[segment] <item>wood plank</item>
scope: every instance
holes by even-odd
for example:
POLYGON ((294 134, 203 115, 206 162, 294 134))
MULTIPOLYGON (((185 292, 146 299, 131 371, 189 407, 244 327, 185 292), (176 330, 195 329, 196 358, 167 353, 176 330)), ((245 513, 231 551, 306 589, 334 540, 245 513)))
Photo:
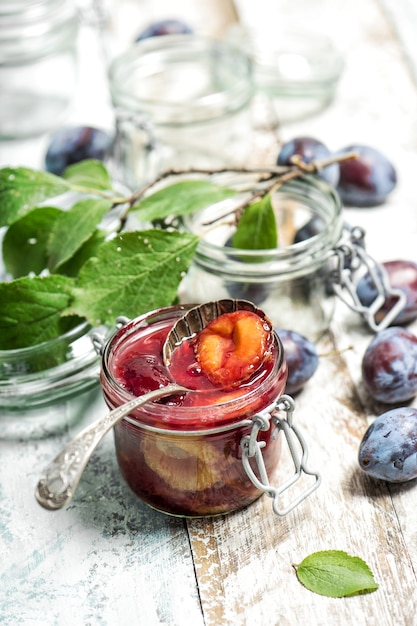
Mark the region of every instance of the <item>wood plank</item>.
POLYGON ((183 521, 157 513, 139 501, 122 481, 117 466, 111 434, 106 437, 89 463, 73 500, 65 510, 53 512, 45 511, 35 501, 34 488, 44 466, 79 429, 106 410, 103 400, 99 397, 90 414, 62 436, 36 441, 0 441, 0 536, 0 622, 6 626, 32 626, 43 624, 65 626, 79 626, 89 624, 142 624, 147 626, 161 623, 173 626, 191 621, 197 626, 203 624, 191 552, 183 521))
MULTIPOLYGON (((264 496, 248 509, 223 518, 188 522, 206 626, 217 624, 273 624, 282 623, 287 625, 340 623, 345 624, 362 623, 365 614, 367 625, 391 624, 393 615, 397 623, 412 624, 417 614, 416 578, 387 487, 384 483, 374 484, 359 470, 356 459, 358 445, 366 425, 364 413, 341 355, 323 357, 315 377, 297 398, 296 420, 310 444, 310 468, 321 468, 323 482, 319 489, 286 518, 279 518, 273 514, 269 498, 264 496), (308 591, 299 584, 292 566, 315 550, 339 549, 364 558, 370 566, 381 588, 375 593, 356 597, 343 601, 321 597, 308 591), (333 381, 331 394, 327 383, 333 381)), ((325 338, 319 346, 326 353, 336 347, 325 338)))
MULTIPOLYGON (((416 607, 417 521, 412 493, 416 485, 391 486, 371 480, 361 472, 357 463, 358 446, 369 422, 378 411, 364 394, 360 380, 360 364, 363 352, 372 335, 357 316, 338 304, 332 333, 320 343, 320 352, 337 351, 334 357, 322 357, 315 377, 297 399, 296 417, 311 447, 311 466, 320 465, 323 477, 321 488, 286 519, 274 517, 269 499, 264 497, 247 510, 222 518, 188 523, 206 624, 344 624, 365 623, 370 625, 403 623, 409 626, 417 624, 416 607), (298 583, 292 566, 314 550, 342 549, 362 557, 369 563, 380 586, 376 593, 339 601, 311 594, 298 583), (219 573, 222 584, 214 578, 219 573)), ((376 2, 319 3, 319 8, 325 6, 322 28, 332 35, 345 56, 346 67, 335 103, 321 114, 280 128, 281 140, 304 134, 315 136, 334 149, 353 142, 368 143, 387 152, 399 169, 400 186, 384 206, 370 210, 346 209, 346 217, 351 223, 363 225, 367 232, 368 249, 379 260, 398 257, 415 258, 416 211, 415 188, 416 155, 414 142, 416 93, 410 72, 403 64, 402 49, 393 36, 393 29, 376 2)), ((276 24, 270 17, 281 10, 281 29, 292 16, 282 11, 285 1, 274 5, 266 0, 256 5, 242 0, 237 2, 241 17, 251 25, 276 24)), ((265 157, 269 158, 277 144, 274 136, 266 146, 265 157)))

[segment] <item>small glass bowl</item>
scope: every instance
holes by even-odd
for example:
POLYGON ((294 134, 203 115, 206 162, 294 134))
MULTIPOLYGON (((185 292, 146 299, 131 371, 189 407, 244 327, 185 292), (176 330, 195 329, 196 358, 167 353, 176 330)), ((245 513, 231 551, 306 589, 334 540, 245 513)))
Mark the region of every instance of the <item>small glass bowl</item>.
POLYGON ((331 103, 334 97, 339 80, 344 68, 344 60, 331 40, 322 34, 306 31, 284 31, 271 37, 267 33, 261 38, 240 27, 233 27, 228 34, 228 40, 241 48, 252 60, 254 67, 254 79, 256 92, 269 98, 279 123, 293 121, 304 118, 319 112, 331 103))
POLYGON ((0 439, 16 439, 41 438, 61 432, 79 419, 99 389, 100 360, 94 344, 93 330, 85 321, 58 338, 30 347, 12 350, 0 350, 0 439))

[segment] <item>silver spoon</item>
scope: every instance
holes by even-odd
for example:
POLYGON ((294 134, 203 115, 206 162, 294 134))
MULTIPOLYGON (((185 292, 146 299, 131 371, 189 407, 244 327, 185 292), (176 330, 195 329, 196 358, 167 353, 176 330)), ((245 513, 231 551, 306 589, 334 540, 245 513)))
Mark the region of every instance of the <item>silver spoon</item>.
MULTIPOLYGON (((85 468, 94 451, 106 433, 122 419, 138 407, 159 398, 190 390, 183 386, 171 384, 165 387, 145 394, 135 398, 111 411, 103 417, 97 420, 80 432, 46 467, 36 487, 35 496, 40 505, 49 510, 57 510, 69 503, 75 492, 85 468)), ((173 350, 183 341, 192 337, 204 328, 208 323, 222 314, 240 309, 256 312, 265 319, 265 315, 250 302, 243 300, 224 299, 199 305, 190 309, 174 324, 165 341, 163 348, 163 358, 165 365, 169 366, 173 350)))
POLYGON ((38 483, 35 492, 35 496, 40 505, 49 510, 57 510, 65 506, 72 499, 88 461, 105 434, 121 420, 136 408, 148 402, 180 392, 189 391, 184 387, 176 384, 172 384, 137 397, 111 411, 103 417, 97 420, 80 432, 48 465, 38 483))

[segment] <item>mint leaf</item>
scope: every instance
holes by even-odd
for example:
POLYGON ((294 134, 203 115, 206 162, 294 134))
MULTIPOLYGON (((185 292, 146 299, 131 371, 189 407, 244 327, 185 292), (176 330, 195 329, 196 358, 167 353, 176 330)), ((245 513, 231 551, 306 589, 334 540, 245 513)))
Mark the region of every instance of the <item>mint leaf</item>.
POLYGON ((270 249, 276 248, 278 244, 277 231, 277 227, 274 212, 272 207, 270 194, 268 194, 260 200, 248 206, 240 218, 236 231, 233 236, 232 241, 233 247, 241 249, 255 250, 270 249))
POLYGON ((15 278, 31 273, 40 274, 47 266, 47 244, 52 226, 63 212, 59 209, 54 207, 43 207, 34 209, 12 224, 6 232, 3 241, 3 260, 7 271, 15 278))
POLYGON ((111 201, 102 199, 92 198, 88 198, 80 201, 73 205, 68 211, 62 212, 60 217, 53 226, 49 241, 48 249, 49 257, 49 269, 56 272, 57 268, 73 257, 83 244, 88 241, 96 230, 97 225, 112 206, 111 201))
POLYGON ((106 168, 102 162, 97 160, 87 159, 70 166, 64 171, 63 178, 70 183, 72 187, 80 188, 80 187, 92 192, 97 191, 111 190, 113 186, 110 176, 106 168))
POLYGON ((61 276, 48 276, 44 277, 23 277, 11 282, 0 283, 0 349, 7 350, 35 345, 60 335, 62 331, 61 313, 68 308, 72 297, 73 279, 61 276))
POLYGON ((359 557, 351 556, 343 551, 329 550, 314 553, 304 559, 299 565, 295 566, 299 581, 308 589, 318 594, 330 597, 345 597, 375 591, 378 586, 368 565, 359 557))
POLYGON ((86 318, 94 325, 101 323, 114 324, 116 318, 121 315, 133 317, 150 310, 172 304, 176 297, 179 284, 191 261, 198 243, 198 238, 192 234, 155 230, 149 230, 138 232, 128 232, 104 243, 97 252, 97 256, 89 260, 80 270, 73 304, 68 311, 86 318))
POLYGON ((136 213, 138 218, 142 221, 150 221, 159 220, 173 215, 178 216, 197 211, 205 207, 236 195, 236 191, 226 187, 217 185, 209 181, 199 180, 193 180, 191 181, 183 181, 169 185, 146 197, 133 207, 132 211, 136 213))
POLYGON ((9 225, 27 213, 34 207, 45 200, 62 194, 70 189, 69 184, 61 178, 46 172, 42 172, 23 167, 18 168, 6 168, 0 169, 0 226, 9 225))

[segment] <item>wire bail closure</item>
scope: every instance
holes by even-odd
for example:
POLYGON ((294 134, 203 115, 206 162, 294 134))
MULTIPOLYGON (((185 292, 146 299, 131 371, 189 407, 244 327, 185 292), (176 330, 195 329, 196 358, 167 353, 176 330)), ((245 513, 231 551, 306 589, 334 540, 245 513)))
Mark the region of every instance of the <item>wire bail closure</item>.
POLYGON ((336 259, 336 268, 331 272, 330 277, 331 286, 335 294, 352 310, 360 314, 365 320, 372 331, 377 332, 388 327, 396 317, 403 309, 406 304, 406 295, 402 290, 391 287, 388 275, 383 265, 375 261, 366 251, 364 247, 364 231, 359 227, 344 230, 345 235, 340 244, 334 249, 332 254, 336 259), (358 280, 353 279, 359 269, 366 269, 369 275, 377 294, 374 300, 369 306, 365 306, 361 303, 357 291, 358 280), (377 314, 388 296, 392 296, 397 299, 395 303, 378 323, 377 314))
POLYGON ((272 509, 279 516, 285 516, 294 509, 314 491, 318 488, 321 482, 321 477, 319 473, 307 469, 307 461, 308 453, 307 446, 303 437, 293 422, 294 401, 289 395, 282 395, 275 404, 256 414, 253 418, 253 423, 250 435, 243 437, 241 441, 242 455, 242 463, 247 474, 253 485, 273 499, 272 509), (270 484, 261 450, 266 446, 265 442, 257 440, 259 431, 267 431, 270 427, 271 418, 275 427, 271 438, 276 438, 281 430, 284 433, 294 466, 294 474, 279 487, 275 487, 270 484), (280 496, 297 482, 304 474, 314 476, 314 482, 287 506, 282 508, 279 503, 280 496), (256 465, 259 472, 260 480, 256 475, 250 464, 250 458, 255 458, 256 465), (297 442, 301 450, 301 459, 297 448, 297 442), (279 415, 282 411, 287 414, 285 418, 279 415))

